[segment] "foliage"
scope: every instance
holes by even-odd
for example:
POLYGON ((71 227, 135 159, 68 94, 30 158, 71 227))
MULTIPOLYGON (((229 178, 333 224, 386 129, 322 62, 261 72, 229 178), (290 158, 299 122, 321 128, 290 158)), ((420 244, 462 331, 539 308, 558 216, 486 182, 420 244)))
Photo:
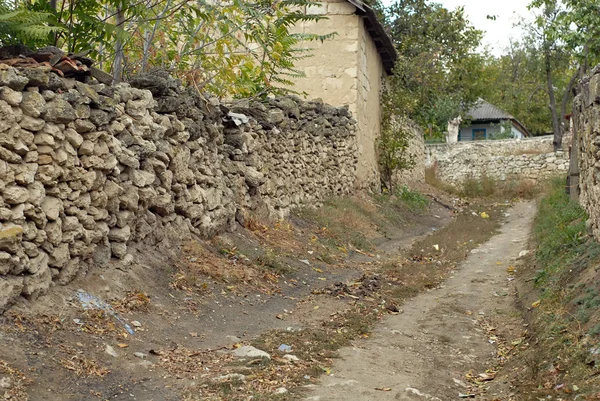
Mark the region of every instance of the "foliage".
POLYGON ((497 140, 514 138, 514 135, 512 131, 513 126, 511 120, 505 120, 501 122, 496 124, 491 124, 491 128, 498 128, 498 130, 492 129, 488 139, 497 140))
POLYGON ((393 192, 395 177, 399 171, 411 168, 416 164, 407 152, 411 136, 410 121, 404 116, 398 116, 394 115, 395 109, 390 102, 393 97, 388 96, 389 92, 385 92, 383 96, 382 107, 383 111, 382 120, 381 134, 378 140, 378 145, 379 155, 378 159, 382 183, 390 193, 393 192))
POLYGON ((538 282, 542 282, 557 269, 571 262, 581 251, 580 246, 586 242, 586 223, 587 215, 580 205, 570 199, 564 190, 564 180, 556 179, 552 184, 552 188, 549 194, 541 201, 538 213, 535 220, 535 238, 537 245, 536 258, 542 269, 538 275, 538 282))
POLYGON ((518 120, 534 135, 539 135, 551 132, 551 115, 548 105, 548 97, 542 67, 541 53, 536 49, 528 38, 522 38, 521 41, 513 41, 501 56, 496 57, 490 56, 486 61, 483 73, 484 78, 488 84, 484 90, 483 98, 511 114, 518 120))
POLYGON ((310 55, 310 49, 305 42, 330 39, 334 34, 320 35, 292 32, 291 28, 296 24, 317 21, 325 17, 318 15, 309 15, 303 10, 316 3, 312 0, 201 1, 183 0, 101 0, 61 0, 54 10, 47 1, 37 0, 30 4, 31 9, 40 12, 53 13, 57 20, 65 29, 54 36, 53 44, 73 52, 90 50, 93 58, 106 61, 100 67, 111 72, 116 80, 157 67, 166 68, 187 83, 220 96, 250 96, 287 92, 293 77, 302 76, 302 72, 294 68, 295 61, 310 55))
POLYGON ((5 0, 0 0, 0 44, 3 46, 14 44, 23 44, 31 46, 47 42, 52 35, 63 31, 51 13, 32 11, 22 7, 16 7, 13 2, 5 0))
POLYGON ((475 29, 466 18, 463 7, 450 11, 440 4, 422 0, 399 0, 386 10, 386 24, 399 54, 394 76, 389 86, 394 95, 394 105, 434 136, 440 137, 447 128, 447 121, 465 112, 478 98, 485 83, 478 78, 484 58, 475 52, 481 41, 482 32, 475 29))
POLYGON ((397 192, 397 196, 404 202, 405 202, 408 207, 412 209, 425 209, 429 205, 429 201, 424 195, 420 193, 415 191, 411 191, 405 184, 397 192))

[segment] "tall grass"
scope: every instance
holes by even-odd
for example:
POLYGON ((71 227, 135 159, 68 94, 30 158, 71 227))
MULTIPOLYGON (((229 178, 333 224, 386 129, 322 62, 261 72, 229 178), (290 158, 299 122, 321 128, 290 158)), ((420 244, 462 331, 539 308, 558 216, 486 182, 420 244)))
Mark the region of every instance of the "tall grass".
POLYGON ((594 241, 587 242, 586 227, 587 214, 580 205, 570 199, 564 190, 564 183, 558 179, 554 179, 551 184, 548 194, 541 201, 534 225, 534 233, 537 246, 536 259, 541 268, 535 280, 539 283, 543 283, 548 279, 558 274, 560 269, 573 263, 575 259, 585 257, 588 253, 596 254, 595 248, 600 248, 594 241))

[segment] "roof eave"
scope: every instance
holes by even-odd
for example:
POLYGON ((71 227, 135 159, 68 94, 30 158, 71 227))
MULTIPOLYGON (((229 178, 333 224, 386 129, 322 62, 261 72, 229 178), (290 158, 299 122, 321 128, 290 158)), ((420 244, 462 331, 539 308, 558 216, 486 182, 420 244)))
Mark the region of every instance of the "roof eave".
POLYGON ((363 17, 363 19, 365 26, 375 45, 380 56, 384 69, 388 75, 392 75, 395 64, 398 57, 398 54, 392 40, 377 17, 373 9, 359 0, 347 0, 356 7, 356 14, 363 17))

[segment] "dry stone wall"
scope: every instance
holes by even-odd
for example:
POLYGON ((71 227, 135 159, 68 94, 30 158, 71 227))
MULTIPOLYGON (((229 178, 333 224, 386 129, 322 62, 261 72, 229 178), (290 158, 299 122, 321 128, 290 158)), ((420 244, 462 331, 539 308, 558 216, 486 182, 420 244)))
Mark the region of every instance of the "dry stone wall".
POLYGON ((134 242, 158 243, 168 236, 209 235, 232 228, 236 220, 242 222, 248 212, 281 216, 294 206, 314 203, 328 196, 349 194, 354 187, 357 158, 356 125, 347 108, 336 108, 318 101, 305 102, 292 97, 271 99, 261 104, 240 104, 226 108, 214 99, 208 100, 182 89, 166 75, 141 76, 129 85, 104 86, 63 79, 43 67, 20 70, 0 64, 0 313, 20 296, 34 300, 54 283, 65 284, 92 264, 105 264, 111 257, 129 259, 128 245, 134 242))
POLYGON ((546 136, 521 140, 504 140, 461 142, 449 144, 426 144, 425 161, 426 167, 430 168, 435 167, 437 177, 444 182, 454 185, 460 185, 467 179, 485 176, 503 181, 515 177, 522 179, 537 180, 567 173, 569 163, 568 152, 563 151, 553 152, 552 136, 546 136))
POLYGON ((574 163, 571 168, 570 181, 579 187, 571 187, 572 195, 579 196, 579 201, 588 213, 592 231, 595 238, 600 241, 600 66, 597 66, 587 77, 583 79, 578 88, 578 94, 573 101, 573 145, 572 156, 574 163))

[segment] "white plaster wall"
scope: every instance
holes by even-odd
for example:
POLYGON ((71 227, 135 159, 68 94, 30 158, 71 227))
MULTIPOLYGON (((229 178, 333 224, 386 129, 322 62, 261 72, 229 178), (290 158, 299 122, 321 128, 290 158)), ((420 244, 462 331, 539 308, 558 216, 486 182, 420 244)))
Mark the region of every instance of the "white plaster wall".
POLYGON ((328 15, 328 19, 324 19, 316 22, 306 22, 297 24, 291 31, 301 33, 324 34, 336 33, 335 38, 322 42, 305 42, 301 47, 305 49, 310 49, 312 56, 296 61, 296 68, 304 72, 305 77, 296 78, 294 90, 305 94, 308 99, 321 98, 324 102, 337 106, 348 105, 351 112, 356 116, 358 92, 357 78, 358 74, 359 28, 360 17, 355 14, 355 7, 345 1, 324 1, 319 6, 308 8, 307 13, 328 15))
POLYGON ((325 102, 337 106, 348 105, 357 123, 358 161, 356 175, 356 188, 379 188, 379 178, 376 149, 376 141, 380 134, 381 125, 380 92, 384 68, 374 43, 365 28, 362 18, 355 14, 355 7, 344 0, 326 0, 319 5, 308 9, 309 13, 327 15, 328 19, 298 24, 293 30, 297 32, 321 34, 337 33, 335 38, 322 42, 310 42, 303 44, 304 48, 310 48, 313 55, 296 63, 296 67, 305 73, 306 77, 296 79, 294 89, 299 92, 304 92, 309 99, 320 98, 325 102))

